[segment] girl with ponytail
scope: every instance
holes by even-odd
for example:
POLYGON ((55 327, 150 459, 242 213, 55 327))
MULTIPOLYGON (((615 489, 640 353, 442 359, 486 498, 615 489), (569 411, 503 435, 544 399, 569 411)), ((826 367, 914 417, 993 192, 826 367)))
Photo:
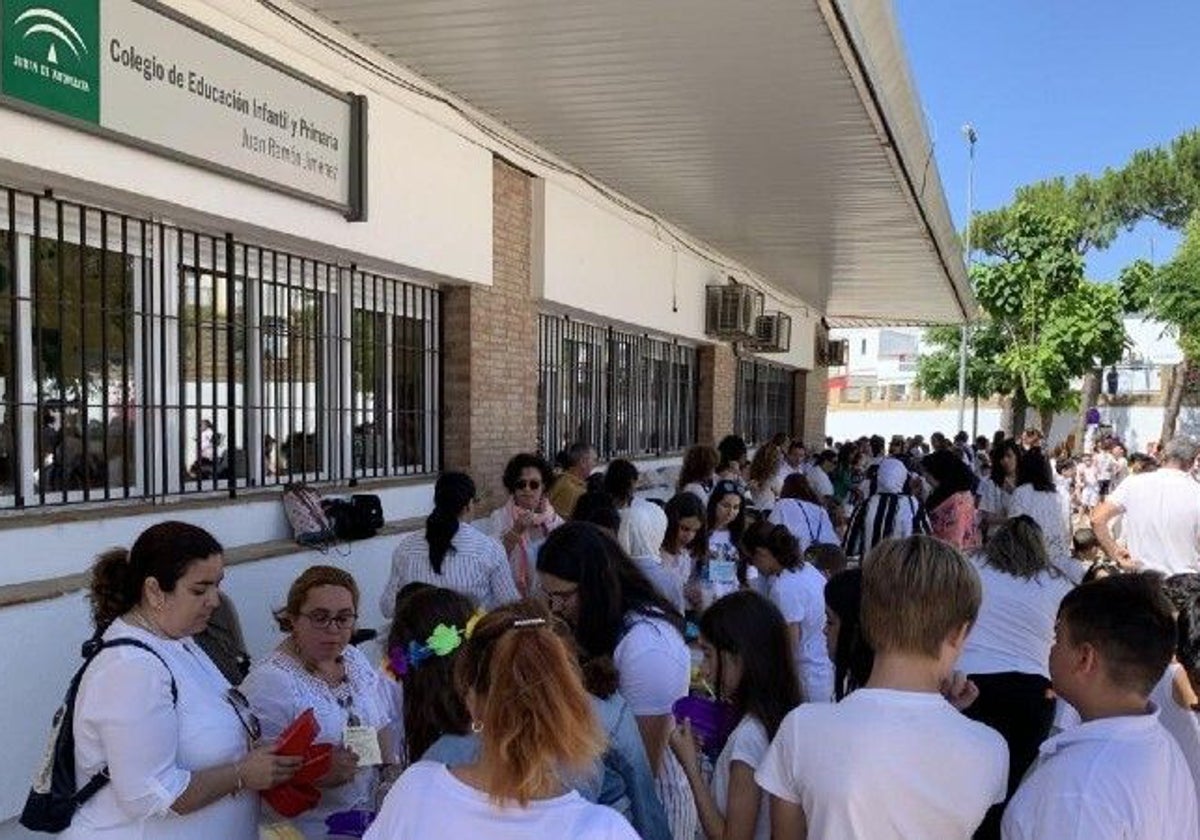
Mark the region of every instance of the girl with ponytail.
POLYGON ((424 531, 408 535, 401 540, 393 555, 391 575, 380 602, 381 611, 386 618, 393 617, 397 593, 409 583, 424 583, 453 590, 466 596, 485 609, 491 609, 519 598, 507 556, 501 544, 468 523, 475 509, 476 489, 474 482, 466 473, 447 472, 440 475, 435 485, 433 510, 427 517, 424 531))
POLYGON ((540 603, 527 600, 488 613, 476 626, 457 657, 456 682, 481 743, 478 760, 453 768, 424 760, 408 768, 388 794, 378 817, 363 840, 398 840, 409 837, 478 838, 521 840, 549 837, 570 837, 574 840, 636 840, 637 834, 617 811, 589 803, 562 782, 561 777, 589 771, 604 750, 605 738, 592 711, 573 653, 552 627, 550 615, 540 603))

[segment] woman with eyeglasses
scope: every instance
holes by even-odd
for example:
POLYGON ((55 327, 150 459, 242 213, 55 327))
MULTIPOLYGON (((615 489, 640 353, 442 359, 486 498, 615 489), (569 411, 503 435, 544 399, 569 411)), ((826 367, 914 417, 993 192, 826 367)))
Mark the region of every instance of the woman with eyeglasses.
POLYGON ((254 840, 258 833, 259 800, 255 793, 288 780, 300 764, 299 759, 274 755, 269 746, 254 747, 249 714, 237 707, 229 682, 191 637, 203 630, 219 602, 218 589, 224 574, 223 547, 205 530, 180 522, 162 522, 143 531, 130 550, 114 549, 100 555, 93 568, 90 597, 97 636, 105 641, 128 640, 123 645, 102 650, 84 672, 77 697, 74 720, 76 774, 80 786, 106 770, 111 780, 79 808, 62 837, 83 840, 153 840, 157 838, 254 840))
POLYGON ((331 566, 311 566, 290 587, 285 606, 274 615, 286 637, 268 656, 255 663, 241 687, 260 723, 264 737, 275 739, 308 708, 312 708, 320 729, 316 743, 334 744, 330 770, 315 783, 321 794, 319 804, 291 821, 310 840, 326 837, 325 817, 346 810, 372 811, 382 764, 397 761, 397 747, 384 735, 396 716, 393 694, 366 656, 350 644, 359 606, 359 590, 351 574, 331 566))
POLYGON ((380 609, 385 618, 392 618, 397 594, 406 585, 416 582, 452 589, 465 595, 486 610, 520 599, 504 547, 498 541, 470 523, 477 502, 475 482, 463 472, 446 472, 439 475, 434 488, 434 508, 426 519, 425 530, 402 537, 393 554, 391 574, 380 600, 380 609))
POLYGON ((547 536, 564 521, 553 508, 546 495, 551 476, 551 468, 545 460, 532 453, 521 453, 510 459, 504 470, 503 483, 510 496, 507 503, 494 511, 481 526, 481 531, 501 542, 507 555, 517 589, 523 598, 537 592, 536 555, 547 536))

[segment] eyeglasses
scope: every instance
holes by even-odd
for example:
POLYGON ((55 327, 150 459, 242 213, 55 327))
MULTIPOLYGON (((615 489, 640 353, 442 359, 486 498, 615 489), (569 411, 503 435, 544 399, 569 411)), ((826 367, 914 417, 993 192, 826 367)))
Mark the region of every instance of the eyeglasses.
POLYGON ((226 694, 226 699, 234 709, 251 742, 257 742, 262 736, 261 724, 258 718, 253 712, 245 695, 237 687, 231 687, 226 694))
POLYGON ((309 613, 301 613, 300 615, 307 619, 313 626, 319 629, 326 629, 333 625, 340 629, 352 628, 357 618, 357 614, 353 612, 347 612, 332 614, 323 610, 317 610, 309 613))
POLYGON ((529 480, 519 479, 514 484, 514 490, 538 490, 542 487, 540 480, 529 480))
POLYGON ((578 594, 579 586, 568 589, 557 591, 543 590, 546 600, 552 611, 557 611, 565 606, 578 594))

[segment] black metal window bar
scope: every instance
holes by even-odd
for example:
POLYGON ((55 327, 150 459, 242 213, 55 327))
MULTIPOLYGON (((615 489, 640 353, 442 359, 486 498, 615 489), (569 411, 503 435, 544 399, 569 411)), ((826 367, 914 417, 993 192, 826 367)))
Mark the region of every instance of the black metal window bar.
POLYGON ((579 440, 592 443, 604 458, 680 452, 694 441, 696 433, 697 369, 696 348, 545 313, 539 317, 539 369, 538 392, 539 448, 549 456, 579 440))
POLYGON ((788 368, 754 359, 739 359, 737 369, 735 392, 735 430, 751 445, 761 443, 780 432, 787 433, 791 431, 795 395, 794 390, 795 373, 788 368))
POLYGON ((239 488, 302 480, 320 482, 434 473, 441 463, 440 296, 438 290, 240 241, 232 236, 191 231, 53 197, 0 187, 0 509, 218 491, 235 495, 239 488))

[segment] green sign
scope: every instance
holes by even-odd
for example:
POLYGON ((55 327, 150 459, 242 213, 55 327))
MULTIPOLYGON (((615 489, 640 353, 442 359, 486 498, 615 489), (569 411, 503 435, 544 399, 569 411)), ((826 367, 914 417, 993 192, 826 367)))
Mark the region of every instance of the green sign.
POLYGON ((91 123, 100 122, 100 49, 99 0, 0 0, 2 19, 0 23, 0 39, 3 64, 0 68, 0 91, 9 96, 91 123))

